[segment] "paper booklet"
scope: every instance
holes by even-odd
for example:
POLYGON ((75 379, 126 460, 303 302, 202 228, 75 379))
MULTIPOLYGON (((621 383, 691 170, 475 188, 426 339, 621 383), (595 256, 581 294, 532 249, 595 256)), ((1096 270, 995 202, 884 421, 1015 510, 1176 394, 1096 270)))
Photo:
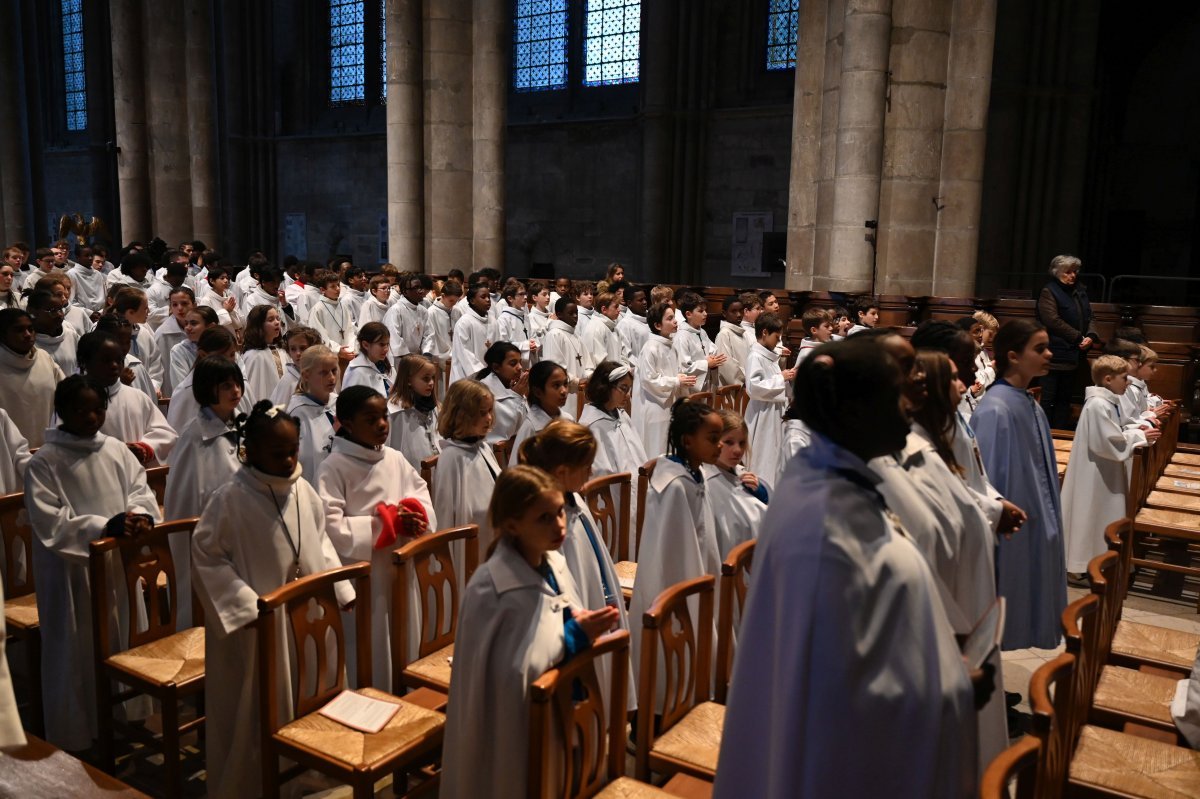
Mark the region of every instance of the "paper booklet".
POLYGON ((963 656, 970 670, 980 669, 994 651, 1000 647, 1005 625, 1005 597, 998 597, 983 614, 969 634, 962 648, 963 656))
POLYGON ((319 713, 345 726, 370 734, 378 733, 389 722, 399 709, 399 704, 371 698, 349 690, 344 690, 335 698, 319 709, 319 713))

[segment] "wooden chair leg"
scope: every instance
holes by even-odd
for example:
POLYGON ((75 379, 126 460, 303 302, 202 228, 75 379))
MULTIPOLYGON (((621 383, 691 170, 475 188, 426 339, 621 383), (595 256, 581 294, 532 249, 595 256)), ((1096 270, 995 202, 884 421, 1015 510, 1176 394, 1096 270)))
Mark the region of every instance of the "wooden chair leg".
POLYGON ((353 799, 374 799, 374 782, 368 778, 362 778, 362 780, 353 784, 353 799))
POLYGON ((263 799, 280 799, 279 766, 279 756, 272 747, 262 747, 261 757, 262 761, 263 799))
POLYGON ((42 687, 40 630, 33 630, 23 638, 26 660, 26 669, 28 678, 31 722, 30 728, 35 735, 45 739, 45 725, 42 687))
POLYGON ((114 731, 113 713, 115 709, 112 697, 112 684, 108 677, 102 671, 98 671, 96 679, 98 741, 98 756, 100 768, 110 774, 115 774, 114 731))
POLYGON ((167 796, 180 796, 182 787, 181 780, 179 718, 179 705, 178 698, 172 690, 162 698, 162 730, 161 741, 164 771, 163 785, 167 796))

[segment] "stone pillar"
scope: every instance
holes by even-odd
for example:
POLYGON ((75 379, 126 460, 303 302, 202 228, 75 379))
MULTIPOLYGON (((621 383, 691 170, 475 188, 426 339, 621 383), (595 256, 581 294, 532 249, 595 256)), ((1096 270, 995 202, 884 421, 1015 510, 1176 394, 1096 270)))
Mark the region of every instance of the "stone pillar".
POLYGON ((505 259, 505 197, 504 148, 506 124, 506 103, 509 78, 509 63, 506 19, 510 5, 502 0, 474 0, 474 12, 472 20, 473 180, 472 200, 473 216, 473 268, 493 267, 503 270, 505 259))
POLYGON ((636 279, 653 273, 665 279, 673 279, 678 272, 677 265, 669 263, 668 252, 672 211, 672 182, 674 154, 676 86, 675 71, 678 34, 678 6, 676 0, 657 0, 643 6, 641 79, 642 93, 642 161, 640 259, 631 275, 636 279), (648 37, 648 30, 656 32, 653 42, 648 37))
POLYGON ((114 118, 117 149, 117 170, 121 228, 112 231, 115 244, 138 240, 145 241, 150 237, 151 225, 147 135, 143 62, 142 12, 140 0, 109 0, 112 47, 114 118))
MULTIPOLYGON (((0 118, 6 121, 0 129, 0 205, 2 209, 0 216, 0 240, 6 246, 15 241, 29 241, 29 184, 23 152, 21 129, 20 87, 21 71, 19 60, 22 52, 20 47, 12 46, 0 51, 0 118)), ((0 4, 0 29, 17 32, 21 29, 15 3, 0 4)))
POLYGON ((883 150, 885 102, 891 33, 891 0, 846 0, 838 107, 833 213, 830 235, 828 276, 815 278, 813 288, 819 290, 864 291, 872 287, 873 259, 872 247, 865 239, 864 221, 878 218, 880 179, 883 150))
POLYGON ((191 231, 193 236, 216 248, 218 237, 217 179, 216 172, 212 43, 212 26, 209 0, 185 0, 184 11, 186 82, 186 104, 191 184, 191 231))
POLYGON ((955 0, 951 28, 944 128, 941 155, 940 212, 938 224, 931 294, 942 296, 969 297, 974 293, 978 253, 986 138, 987 114, 990 96, 997 4, 996 0, 955 0))
POLYGON ((386 121, 389 260, 402 270, 421 271, 425 270, 424 216, 423 83, 422 60, 422 0, 386 0, 387 48, 387 88, 386 121))
POLYGON ((425 77, 424 116, 425 271, 443 273, 452 268, 472 269, 474 228, 472 208, 473 193, 472 72, 472 0, 442 0, 425 4, 424 12, 424 73, 425 77))
POLYGON ((134 46, 146 47, 145 77, 152 233, 172 245, 192 237, 190 158, 188 126, 187 87, 184 64, 185 52, 180 40, 185 30, 182 4, 175 2, 147 2, 143 10, 143 30, 156 32, 134 46), (162 35, 168 31, 179 32, 180 36, 162 35))

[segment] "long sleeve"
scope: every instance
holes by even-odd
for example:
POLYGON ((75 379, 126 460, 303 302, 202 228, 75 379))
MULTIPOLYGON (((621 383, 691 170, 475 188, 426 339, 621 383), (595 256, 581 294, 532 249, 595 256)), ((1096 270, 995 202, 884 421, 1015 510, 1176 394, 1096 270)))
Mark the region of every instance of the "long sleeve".
POLYGON ((750 399, 772 402, 785 398, 786 384, 781 372, 774 364, 770 364, 764 359, 750 354, 747 372, 746 390, 750 399))
POLYGON ((144 414, 145 433, 142 438, 142 442, 149 445, 153 449, 157 460, 159 464, 165 464, 178 438, 178 434, 169 424, 159 409, 147 397, 144 414))
POLYGON ((99 537, 108 519, 98 515, 75 513, 65 496, 66 492, 55 477, 53 468, 44 461, 33 461, 27 471, 25 479, 25 507, 34 533, 46 548, 81 564, 87 564, 89 543, 99 537))
POLYGON ((1078 344, 1082 340, 1083 336, 1081 332, 1072 327, 1059 316, 1057 301, 1050 287, 1045 287, 1039 296, 1037 308, 1038 316, 1043 325, 1052 333, 1074 344, 1078 344))
POLYGON ((347 515, 345 511, 347 488, 342 477, 329 467, 328 461, 320 468, 316 488, 324 506, 326 535, 337 553, 345 563, 371 559, 374 542, 382 528, 374 515, 365 516, 347 515))
POLYGON ((206 601, 206 611, 217 618, 227 636, 253 622, 258 616, 258 594, 239 574, 234 564, 232 548, 222 532, 231 528, 224 516, 227 509, 225 503, 215 501, 209 503, 194 531, 192 539, 192 565, 197 591, 206 601))

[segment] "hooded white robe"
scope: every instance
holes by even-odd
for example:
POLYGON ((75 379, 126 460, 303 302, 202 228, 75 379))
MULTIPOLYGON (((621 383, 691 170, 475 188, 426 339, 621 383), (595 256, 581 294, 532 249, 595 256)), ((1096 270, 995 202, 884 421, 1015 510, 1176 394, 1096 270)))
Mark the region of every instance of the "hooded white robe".
POLYGON ((490 373, 481 382, 492 392, 494 400, 493 412, 494 418, 493 425, 487 436, 488 443, 495 443, 515 436, 529 413, 529 405, 525 397, 504 386, 497 375, 490 373))
POLYGON ((526 319, 531 336, 538 341, 540 345, 544 346, 545 337, 551 318, 549 310, 543 311, 531 304, 527 306, 526 319))
MULTIPOLYGON (((23 730, 9 670, 5 644, 7 636, 3 614, 0 613, 0 750, 26 745, 26 738, 23 730)), ((2 611, 4 603, 2 581, 0 581, 0 611, 2 611)))
POLYGON ((73 294, 72 303, 83 308, 89 312, 101 312, 105 309, 106 301, 106 276, 103 271, 97 271, 89 265, 77 264, 66 271, 71 280, 73 294))
POLYGON ((784 415, 787 408, 787 382, 783 377, 778 354, 756 342, 749 349, 746 366, 746 390, 749 398, 745 418, 749 433, 748 439, 749 449, 747 463, 749 470, 772 485, 777 484, 786 462, 782 460, 783 449, 784 415))
POLYGON ((597 450, 592 466, 592 478, 628 472, 631 479, 630 508, 621 509, 619 493, 614 490, 612 497, 618 513, 629 513, 631 534, 630 557, 635 556, 636 541, 632 540, 636 535, 636 521, 635 510, 638 505, 638 469, 649 460, 637 431, 629 415, 622 409, 618 409, 615 416, 606 413, 591 403, 585 405, 578 422, 589 428, 596 440, 597 450))
POLYGON ((716 347, 702 328, 694 328, 683 322, 675 334, 672 342, 678 361, 678 372, 696 377, 695 386, 682 388, 684 395, 707 391, 715 391, 716 386, 709 382, 709 369, 707 357, 716 354, 716 347))
POLYGON ((268 397, 274 405, 287 405, 295 391, 300 379, 299 367, 288 357, 284 366, 284 372, 268 397))
POLYGON ((387 303, 379 301, 373 294, 368 294, 360 306, 356 318, 357 329, 361 329, 366 324, 372 322, 378 322, 383 323, 389 308, 387 303))
POLYGON ((37 333, 35 337, 35 344, 37 348, 49 354, 65 375, 75 374, 78 370, 77 357, 77 346, 80 336, 71 326, 63 325, 61 334, 54 336, 47 334, 37 333))
POLYGON ((369 293, 368 291, 354 289, 344 282, 339 302, 348 312, 356 330, 362 326, 357 324, 362 308, 369 293))
MULTIPOLYGON (((963 479, 976 502, 987 519, 993 530, 998 529, 1003 511, 1002 497, 988 479, 974 431, 970 427, 962 414, 956 412, 956 423, 951 445, 957 463, 963 470, 963 479)), ((932 437, 919 424, 915 424, 912 430, 932 444, 932 437)))
POLYGON ((177 391, 184 380, 193 370, 198 354, 198 347, 194 342, 185 339, 174 346, 169 358, 172 388, 177 391))
MULTIPOLYGON (((218 489, 208 502, 192 537, 192 553, 195 589, 205 609, 206 732, 207 792, 212 799, 240 799, 259 795, 262 787, 257 654, 257 630, 250 626, 258 617, 258 598, 293 580, 298 542, 301 576, 308 576, 342 565, 325 531, 323 506, 319 497, 297 469, 290 477, 275 477, 244 465, 230 482, 218 489)), ((295 671, 283 615, 276 614, 280 669, 278 711, 282 720, 292 718, 291 681, 295 671)), ((337 600, 342 608, 355 598, 352 585, 344 582, 335 585, 337 600)))
POLYGON ((367 358, 366 354, 360 351, 358 355, 348 363, 342 378, 341 390, 357 385, 367 386, 373 389, 386 399, 389 395, 394 375, 394 371, 390 363, 386 363, 387 373, 381 372, 376 365, 367 358))
MULTIPOLYGON (((484 440, 473 443, 443 438, 438 463, 433 475, 433 504, 440 524, 445 528, 474 524, 479 525, 478 550, 482 560, 491 543, 493 534, 488 518, 488 510, 496 479, 501 469, 495 458, 491 445, 484 440)), ((460 541, 452 544, 452 556, 456 563, 463 563, 464 549, 460 541)))
MULTIPOLYGON (((150 446, 154 453, 154 458, 146 464, 147 468, 166 464, 178 437, 175 429, 171 427, 155 402, 149 399, 144 393, 118 381, 108 388, 108 405, 106 419, 99 431, 125 443, 144 443, 150 446)), ((57 425, 57 416, 53 422, 57 425)))
POLYGON ((440 453, 441 440, 438 431, 439 409, 435 406, 429 413, 424 413, 414 407, 402 407, 389 399, 388 407, 390 422, 388 446, 399 452, 412 467, 419 472, 422 460, 440 453))
POLYGON ((570 421, 575 421, 574 416, 564 408, 560 409, 559 415, 552 417, 540 406, 535 403, 531 403, 527 414, 514 437, 511 452, 510 461, 513 466, 517 464, 521 445, 526 439, 538 433, 553 421, 559 420, 570 421))
POLYGON ((564 612, 582 607, 573 578, 559 552, 547 552, 546 563, 553 572, 561 593, 556 593, 510 544, 501 542, 494 554, 475 571, 463 595, 455 644, 457 655, 453 664, 443 751, 443 770, 439 796, 443 799, 522 799, 526 796, 530 738, 530 683, 565 658, 564 612))
POLYGON ((1123 426, 1136 426, 1145 427, 1150 425, 1149 420, 1154 418, 1155 414, 1151 412, 1149 398, 1150 394, 1147 384, 1139 378, 1129 374, 1126 391, 1119 396, 1123 426))
POLYGON ((154 331, 147 325, 135 325, 131 344, 130 353, 140 360, 148 374, 155 390, 156 394, 161 391, 164 375, 164 371, 158 345, 154 335, 154 331))
MULTIPOLYGON (((617 331, 622 343, 623 357, 632 364, 637 360, 642 349, 651 333, 645 316, 640 316, 631 312, 625 312, 617 321, 617 331)), ((623 310, 627 310, 627 306, 623 306, 623 310)))
POLYGON ((233 297, 232 291, 228 291, 224 294, 219 294, 206 283, 205 284, 208 288, 203 297, 198 299, 198 304, 212 308, 217 315, 219 323, 228 329, 230 333, 235 333, 243 328, 244 324, 243 319, 237 307, 236 302, 233 310, 226 309, 223 304, 226 299, 233 297))
POLYGON ((904 799, 975 796, 977 781, 972 686, 925 560, 889 517, 881 498, 872 488, 880 479, 856 456, 815 433, 811 444, 788 464, 759 534, 754 571, 741 623, 714 791, 714 797, 900 797, 904 799))
POLYGON ((620 338, 616 332, 616 322, 603 314, 597 313, 582 334, 581 339, 585 367, 589 376, 602 361, 611 361, 624 364, 620 338))
POLYGON ((242 364, 245 382, 245 393, 252 406, 261 400, 271 398, 275 390, 285 373, 285 367, 292 362, 285 349, 269 348, 245 350, 242 354, 242 364))
POLYGON ((331 450, 334 437, 335 408, 338 394, 335 392, 330 394, 328 402, 323 406, 306 394, 294 394, 288 404, 287 412, 300 420, 300 441, 299 462, 305 475, 314 483, 321 463, 331 450))
POLYGON ((186 339, 186 335, 175 316, 170 316, 158 327, 154 334, 156 347, 161 367, 163 371, 163 381, 161 388, 163 396, 169 397, 174 386, 170 360, 172 351, 175 346, 186 339))
POLYGON ((498 317, 497 328, 499 340, 511 343, 520 350, 522 363, 528 369, 537 358, 531 359, 531 344, 532 337, 527 325, 524 310, 508 307, 503 310, 498 317))
POLYGON ((471 378, 484 368, 485 364, 483 359, 490 342, 488 338, 488 320, 468 307, 454 327, 452 341, 450 382, 471 378))
MULTIPOLYGON (((364 561, 371 562, 371 643, 373 688, 391 692, 392 686, 391 633, 392 628, 393 551, 412 540, 401 537, 392 545, 377 549, 374 545, 383 527, 374 509, 378 503, 395 504, 406 498, 416 498, 428 515, 428 533, 439 529, 426 483, 400 453, 386 446, 378 450, 364 447, 340 436, 335 438, 332 452, 320 466, 316 488, 323 502, 327 534, 344 565, 364 561)), ((408 657, 415 660, 419 641, 417 634, 421 618, 420 594, 413 569, 409 564, 410 588, 408 602, 409 631, 408 657)), ((356 681, 356 633, 352 624, 353 617, 343 616, 347 647, 346 668, 350 685, 361 688, 356 681)))
POLYGON ((803 422, 798 419, 784 419, 783 443, 782 447, 783 469, 786 469, 786 464, 802 449, 808 446, 811 442, 811 432, 803 422))
POLYGON ((583 334, 597 317, 602 315, 596 308, 586 308, 581 305, 577 305, 577 317, 576 330, 581 339, 583 334))
MULTIPOLYGON (((45 443, 30 461, 25 474, 25 506, 33 531, 32 562, 41 631, 42 651, 41 662, 46 740, 72 752, 89 747, 98 734, 89 565, 89 542, 102 537, 108 520, 129 510, 160 520, 157 500, 146 482, 145 470, 121 441, 101 433, 85 439, 52 427, 44 432, 45 443)), ((110 625, 114 648, 127 635, 129 615, 118 558, 110 556, 108 563, 109 604, 116 609, 115 624, 110 625)))
POLYGON ((8 411, 13 422, 32 448, 40 447, 48 424, 53 414, 53 397, 57 384, 64 379, 64 373, 51 357, 35 345, 27 355, 23 356, 0 344, 0 407, 8 411))
POLYGON ((158 403, 157 391, 146 366, 139 357, 130 352, 125 355, 125 366, 134 373, 134 380, 130 385, 135 389, 143 393, 154 402, 158 403))
POLYGON ((344 349, 354 353, 358 348, 356 337, 357 331, 355 318, 348 309, 337 301, 323 297, 309 310, 308 325, 320 335, 324 342, 335 354, 344 349))
POLYGON ((679 367, 677 357, 669 340, 655 334, 647 339, 639 355, 635 373, 632 401, 632 418, 638 431, 648 458, 653 458, 663 455, 666 451, 671 412, 674 402, 682 395, 679 383, 679 367))
MULTIPOLYGON (((755 539, 767 510, 767 504, 746 489, 741 482, 741 477, 747 470, 739 464, 732 474, 714 465, 703 465, 702 470, 705 480, 708 502, 712 512, 719 555, 723 561, 735 547, 749 540, 755 539)), ((770 485, 760 478, 760 482, 770 491, 770 485)))
POLYGON ((426 311, 421 305, 412 303, 402 295, 388 310, 383 322, 388 328, 391 335, 390 345, 393 358, 398 358, 406 354, 421 354, 426 322, 426 311))
POLYGON ((24 475, 31 456, 27 440, 15 425, 6 409, 0 407, 0 496, 24 491, 24 475))
POLYGON ((429 353, 440 368, 445 364, 447 358, 451 357, 452 347, 452 336, 451 311, 439 300, 425 310, 426 318, 425 337, 421 346, 422 352, 429 353))
POLYGON ((585 365, 583 346, 575 332, 575 328, 556 318, 550 322, 546 330, 540 360, 553 362, 563 367, 569 377, 569 390, 573 395, 577 391, 579 382, 590 376, 591 370, 585 365))
POLYGON ((745 384, 745 367, 748 350, 754 339, 753 330, 748 331, 741 325, 722 320, 714 344, 717 352, 727 356, 727 360, 717 368, 720 385, 745 384))
MULTIPOLYGON (((176 431, 182 431, 196 419, 201 413, 201 404, 196 400, 193 388, 195 372, 193 371, 184 378, 183 382, 176 386, 176 391, 168 406, 166 418, 169 425, 176 431)), ((250 413, 253 407, 246 394, 243 393, 234 414, 250 413)))
POLYGON ((1104 533, 1108 525, 1125 517, 1134 450, 1148 442, 1141 428, 1121 426, 1121 397, 1103 386, 1088 386, 1061 492, 1067 571, 1075 573, 1086 572, 1088 561, 1107 550, 1104 533))

